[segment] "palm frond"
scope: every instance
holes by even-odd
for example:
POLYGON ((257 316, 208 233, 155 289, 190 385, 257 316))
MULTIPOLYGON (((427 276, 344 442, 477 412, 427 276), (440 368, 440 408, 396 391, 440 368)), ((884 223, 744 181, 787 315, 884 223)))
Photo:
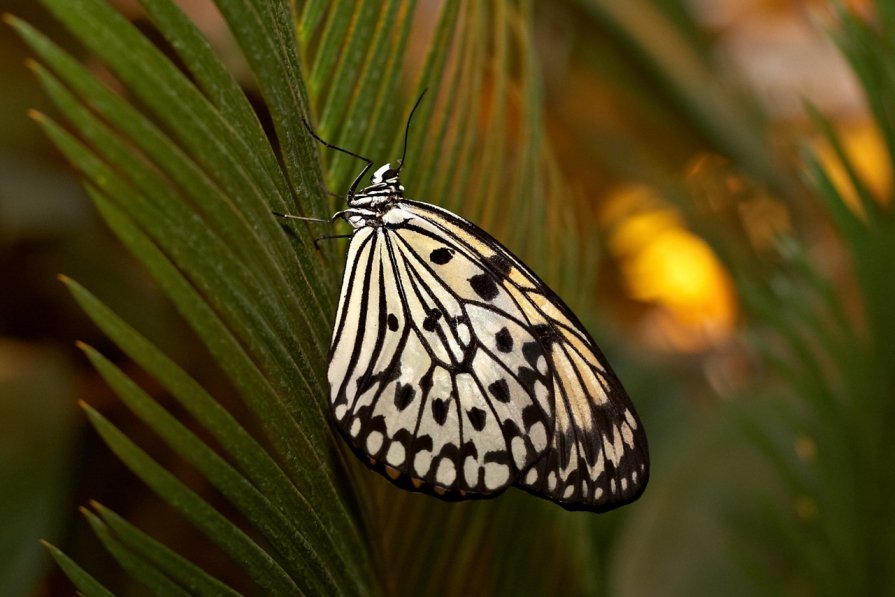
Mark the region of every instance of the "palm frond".
MULTIPOLYGON (((433 26, 430 43, 410 93, 402 94, 405 56, 414 23, 416 2, 306 3, 293 11, 283 2, 218 1, 217 5, 247 60, 274 125, 271 142, 242 91, 192 23, 169 0, 144 0, 145 13, 176 55, 178 66, 102 0, 42 0, 42 4, 114 75, 121 89, 115 92, 52 41, 21 20, 8 20, 41 61, 32 68, 63 119, 32 115, 81 176, 98 212, 126 249, 137 258, 202 342, 252 418, 236 418, 192 376, 74 280, 62 278, 75 300, 127 356, 152 376, 192 420, 186 425, 107 358, 86 344, 81 349, 130 411, 241 514, 237 522, 208 502, 93 407, 83 407, 95 429, 131 471, 242 568, 256 586, 270 593, 370 593, 433 590, 447 579, 456 590, 471 590, 478 575, 456 576, 456 566, 479 567, 488 587, 549 588, 556 578, 537 573, 545 560, 571 580, 570 589, 596 585, 590 563, 553 548, 572 540, 587 543, 588 532, 556 508, 513 492, 500 501, 449 506, 424 497, 401 494, 359 466, 333 439, 327 417, 326 352, 339 268, 333 247, 315 253, 312 225, 283 228, 270 211, 320 216, 331 212, 322 181, 343 190, 358 166, 350 157, 326 151, 322 172, 304 118, 331 142, 384 161, 401 156, 406 109, 425 87, 430 90, 412 126, 406 179, 414 197, 461 211, 543 266, 554 248, 571 259, 546 277, 561 279, 576 268, 577 231, 558 232, 570 213, 555 200, 566 191, 541 130, 542 95, 532 41, 532 3, 445 3, 433 26), (558 222, 544 237, 524 233, 520 221, 546 219, 558 222), (424 542, 426 566, 419 566, 420 548, 403 533, 434 538, 424 542), (493 537, 519 536, 512 546, 498 545, 493 537), (501 215, 505 209, 520 214, 511 226, 501 215), (390 573, 375 571, 386 560, 390 573)), ((160 591, 219 594, 232 588, 98 503, 84 514, 103 545, 136 581, 160 591)), ((101 585, 59 550, 50 550, 71 579, 86 594, 102 593, 101 585)))

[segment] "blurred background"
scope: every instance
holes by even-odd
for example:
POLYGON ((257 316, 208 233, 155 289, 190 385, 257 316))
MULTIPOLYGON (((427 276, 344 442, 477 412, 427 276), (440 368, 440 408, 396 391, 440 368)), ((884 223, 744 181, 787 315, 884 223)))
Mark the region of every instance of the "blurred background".
MULTIPOLYGON (((895 59, 882 1, 770 0, 579 1, 536 3, 530 15, 552 171, 564 181, 560 221, 575 221, 581 244, 534 257, 531 264, 572 304, 609 357, 646 422, 654 471, 644 498, 594 525, 594 579, 574 585, 568 593, 624 595, 733 595, 895 594, 895 518, 887 489, 895 488, 887 424, 895 423, 891 351, 880 350, 891 260, 877 250, 891 246, 892 159, 880 113, 890 119, 895 59), (835 42, 837 38, 865 70, 861 79, 835 42)), ((93 536, 77 509, 94 498, 196 556, 224 579, 236 574, 195 545, 204 545, 119 463, 92 430, 77 405, 85 400, 143 445, 159 442, 130 416, 74 345, 78 339, 98 348, 164 404, 165 393, 95 328, 56 279, 60 272, 80 282, 156 343, 225 403, 230 391, 160 290, 102 223, 66 161, 26 114, 54 110, 24 62, 32 54, 9 28, 0 37, 0 280, 0 590, 7 595, 42 595, 73 590, 38 542, 48 540, 125 592, 135 591, 93 536)), ((179 0, 263 115, 250 71, 211 2, 179 0)), ((103 76, 103 72, 35 2, 0 0, 0 8, 31 23, 103 76)), ((417 5, 406 70, 418 69, 442 3, 426 0, 417 5)), ((137 2, 121 0, 111 3, 154 40, 137 2)), ((524 255, 507 220, 489 229, 524 255)), ((163 464, 177 471, 174 456, 163 464)), ((487 116, 473 120, 487 128, 487 116)))

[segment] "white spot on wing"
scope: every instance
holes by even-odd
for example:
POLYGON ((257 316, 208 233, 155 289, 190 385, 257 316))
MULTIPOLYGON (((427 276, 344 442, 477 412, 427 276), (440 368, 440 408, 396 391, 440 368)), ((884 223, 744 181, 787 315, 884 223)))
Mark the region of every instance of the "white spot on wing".
POLYGON ((459 399, 462 410, 467 411, 478 404, 476 398, 480 395, 477 382, 473 376, 469 374, 460 374, 455 377, 457 388, 457 395, 459 399))
POLYGON ((634 445, 633 431, 627 422, 621 425, 621 431, 624 442, 629 448, 633 449, 634 445))
POLYGON ((530 485, 532 485, 537 481, 538 477, 538 472, 535 467, 532 467, 527 474, 525 478, 525 482, 530 485))
POLYGON ((339 404, 334 408, 335 415, 338 420, 343 420, 348 409, 347 404, 339 404))
POLYGON ((471 340, 471 336, 469 326, 464 323, 459 323, 456 328, 457 335, 461 345, 465 347, 469 344, 471 340))
POLYGON ((427 475, 431 466, 433 455, 431 451, 420 451, 415 455, 413 465, 418 476, 423 477, 427 475))
POLYGON ((439 464, 436 474, 436 481, 443 486, 449 486, 456 480, 456 469, 454 463, 450 460, 446 459, 442 459, 439 464))
POLYGON ((472 455, 466 457, 464 464, 464 475, 465 481, 468 486, 473 487, 477 484, 479 467, 477 462, 472 455))
POLYGON ((624 447, 622 443, 621 434, 620 430, 616 427, 612 430, 614 439, 611 444, 608 439, 608 434, 603 436, 603 446, 606 457, 613 465, 618 466, 624 453, 624 447))
POLYGON ((381 432, 377 431, 371 431, 367 437, 366 443, 367 449, 368 454, 373 455, 377 453, 382 446, 383 440, 383 436, 381 432))
POLYGON ((511 442, 511 448, 513 459, 517 467, 520 468, 525 464, 527 453, 526 445, 524 439, 516 435, 511 442))
POLYGON ((536 451, 539 452, 543 450, 547 447, 547 437, 544 425, 540 422, 535 422, 529 430, 529 436, 536 451))
POLYGON ((395 440, 389 447, 386 457, 386 461, 393 466, 400 466, 404 461, 406 457, 406 452, 404 446, 399 442, 395 440))
POLYGON ((506 465, 497 463, 486 463, 484 479, 485 485, 488 489, 496 489, 504 485, 509 479, 510 470, 506 465))

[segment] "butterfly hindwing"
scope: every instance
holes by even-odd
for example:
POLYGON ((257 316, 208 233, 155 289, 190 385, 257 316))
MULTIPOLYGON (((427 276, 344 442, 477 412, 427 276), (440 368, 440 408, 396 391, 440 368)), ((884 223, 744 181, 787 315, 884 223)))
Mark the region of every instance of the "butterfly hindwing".
MULTIPOLYGON (((625 391, 594 342, 566 305, 533 273, 498 242, 476 226, 441 208, 404 200, 406 208, 456 247, 463 247, 474 255, 499 278, 498 290, 516 305, 521 321, 538 343, 551 375, 554 417, 550 444, 542 457, 517 483, 520 487, 574 509, 606 510, 636 499, 644 489, 648 475, 648 453, 645 433, 625 391)), ((462 288, 462 280, 451 281, 462 288)), ((524 347, 513 347, 524 352, 524 347)))
POLYGON ((612 371, 592 353, 580 353, 562 337, 552 345, 550 360, 553 367, 556 420, 552 444, 543 458, 517 485, 570 507, 597 510, 609 509, 636 499, 645 487, 648 473, 648 458, 645 435, 642 427, 612 371))

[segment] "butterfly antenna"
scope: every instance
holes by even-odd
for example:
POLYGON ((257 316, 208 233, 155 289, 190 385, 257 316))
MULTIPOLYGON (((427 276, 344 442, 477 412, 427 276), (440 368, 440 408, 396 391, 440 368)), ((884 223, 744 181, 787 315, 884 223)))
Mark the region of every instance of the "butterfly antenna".
POLYGON ((356 153, 330 143, 321 138, 312 128, 306 118, 303 117, 302 119, 306 128, 313 138, 328 148, 338 151, 361 160, 365 162, 365 166, 355 179, 349 189, 348 194, 349 198, 353 196, 360 181, 373 164, 372 160, 356 153))
POLYGON ((396 172, 400 172, 400 170, 403 166, 407 151, 409 134, 411 122, 414 114, 428 90, 426 87, 422 92, 411 111, 407 121, 402 156, 396 172))

